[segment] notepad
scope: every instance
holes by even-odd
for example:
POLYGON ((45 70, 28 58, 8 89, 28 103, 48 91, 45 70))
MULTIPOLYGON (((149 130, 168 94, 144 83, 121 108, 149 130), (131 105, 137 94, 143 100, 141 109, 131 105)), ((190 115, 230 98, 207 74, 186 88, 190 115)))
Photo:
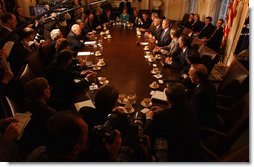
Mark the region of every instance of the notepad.
POLYGON ((81 110, 79 109, 86 106, 87 107, 95 108, 95 107, 92 101, 89 99, 89 100, 78 102, 74 104, 76 108, 77 111, 81 110))
POLYGON ((144 46, 150 44, 147 42, 139 42, 141 43, 139 44, 144 46))
POLYGON ((155 91, 155 92, 152 96, 152 97, 150 98, 159 100, 163 101, 167 101, 167 98, 165 92, 159 91, 155 91))
POLYGON ((22 137, 24 130, 26 126, 30 120, 31 118, 31 113, 29 112, 25 112, 27 113, 15 113, 15 114, 14 118, 18 120, 18 124, 17 122, 18 126, 17 126, 19 133, 18 140, 22 137))
POLYGON ((78 52, 77 56, 87 56, 91 55, 91 52, 78 52))
POLYGON ((11 51, 14 44, 14 42, 13 41, 10 41, 6 42, 2 49, 6 51, 7 57, 8 57, 11 51))
POLYGON ((96 41, 85 41, 84 44, 87 45, 92 45, 96 44, 96 41))

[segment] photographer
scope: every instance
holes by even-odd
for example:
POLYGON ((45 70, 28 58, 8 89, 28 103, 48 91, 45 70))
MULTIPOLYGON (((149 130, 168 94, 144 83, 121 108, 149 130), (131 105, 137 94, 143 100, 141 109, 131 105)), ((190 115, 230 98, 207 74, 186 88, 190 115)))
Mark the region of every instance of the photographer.
POLYGON ((115 130, 113 129, 119 130, 121 133, 122 144, 120 149, 115 160, 113 161, 122 162, 144 162, 151 161, 150 151, 148 141, 149 141, 146 136, 142 135, 142 129, 137 129, 136 125, 132 125, 130 121, 127 119, 127 115, 120 111, 120 107, 108 115, 108 119, 104 124, 95 126, 90 130, 89 137, 90 141, 89 154, 87 157, 89 157, 89 161, 103 162, 108 161, 112 161, 108 153, 107 148, 107 144, 112 144, 116 137, 115 130))
MULTIPOLYGON (((90 152, 87 152, 88 142, 90 139, 88 136, 88 127, 84 120, 75 112, 60 112, 50 118, 46 126, 48 134, 47 139, 47 143, 45 146, 39 147, 36 149, 28 156, 27 161, 35 161, 40 162, 44 161, 57 162, 79 162, 83 161, 84 162, 90 160, 85 156, 89 156, 90 152)), ((108 155, 110 159, 110 161, 114 161, 119 150, 121 145, 121 135, 119 131, 114 131, 116 136, 114 140, 111 144, 106 144, 105 147, 108 155)), ((103 150, 96 150, 97 152, 101 152, 103 150)))
POLYGON ((157 155, 156 160, 184 162, 185 161, 199 161, 199 134, 198 127, 197 110, 193 105, 188 105, 185 101, 186 96, 185 89, 183 85, 179 83, 173 83, 168 85, 165 93, 169 104, 167 109, 163 109, 157 106, 152 107, 146 114, 146 119, 145 132, 151 137, 154 149, 152 154, 157 155), (161 153, 164 151, 164 154, 161 153))

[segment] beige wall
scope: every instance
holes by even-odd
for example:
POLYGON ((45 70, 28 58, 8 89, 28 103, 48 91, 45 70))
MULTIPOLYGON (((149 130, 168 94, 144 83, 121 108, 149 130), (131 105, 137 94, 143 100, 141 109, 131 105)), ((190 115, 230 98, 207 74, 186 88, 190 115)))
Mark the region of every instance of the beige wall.
POLYGON ((16 0, 16 2, 18 5, 18 6, 22 7, 24 11, 24 15, 27 17, 30 17, 29 10, 29 6, 34 6, 36 4, 36 0, 16 0))

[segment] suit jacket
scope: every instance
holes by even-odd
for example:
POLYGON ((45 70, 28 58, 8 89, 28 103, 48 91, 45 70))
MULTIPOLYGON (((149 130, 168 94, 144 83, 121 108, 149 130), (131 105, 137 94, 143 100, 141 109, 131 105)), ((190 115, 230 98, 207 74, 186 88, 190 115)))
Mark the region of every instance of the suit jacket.
POLYGON ((112 14, 108 17, 105 13, 103 15, 102 13, 101 19, 102 23, 106 23, 112 21, 110 20, 115 20, 114 16, 112 14))
POLYGON ((85 121, 87 124, 90 130, 91 129, 96 125, 99 125, 104 124, 107 120, 108 119, 107 116, 111 111, 107 112, 105 110, 101 111, 98 111, 98 109, 96 109, 89 107, 82 107, 79 112, 79 113, 85 121))
POLYGON ((187 63, 188 64, 186 60, 186 56, 187 50, 191 49, 187 47, 187 48, 183 53, 183 49, 180 53, 180 54, 177 55, 175 54, 176 55, 172 57, 172 63, 170 65, 171 68, 181 71, 186 65, 187 67, 187 63))
POLYGON ((160 47, 169 45, 171 41, 170 32, 170 28, 168 28, 168 29, 162 39, 162 35, 165 30, 162 30, 162 31, 158 39, 156 40, 158 40, 157 45, 157 46, 161 46, 160 47))
POLYGON ((192 30, 195 32, 193 33, 199 32, 203 29, 204 25, 204 23, 199 20, 198 21, 193 23, 192 26, 192 30))
POLYGON ((60 109, 58 108, 68 109, 72 104, 75 99, 72 97, 76 94, 83 91, 87 90, 90 83, 86 80, 85 79, 81 79, 81 81, 77 83, 74 82, 74 77, 75 79, 74 72, 69 68, 65 68, 57 64, 53 64, 46 68, 46 78, 48 79, 49 83, 52 87, 51 100, 51 104, 57 107, 58 111, 60 109))
POLYGON ((152 30, 150 30, 151 34, 156 38, 154 39, 158 39, 161 34, 162 30, 162 26, 160 24, 158 27, 154 27, 154 25, 152 30))
POLYGON ((199 113, 199 124, 202 126, 214 128, 218 127, 217 126, 217 121, 216 104, 216 89, 214 85, 208 81, 204 83, 199 85, 198 85, 190 99, 190 102, 195 105, 198 109, 199 113))
POLYGON ((24 131, 24 133, 21 138, 20 143, 21 146, 23 151, 28 152, 32 151, 37 147, 46 144, 46 131, 45 126, 47 122, 48 119, 56 113, 56 110, 52 108, 46 104, 44 104, 38 101, 33 99, 34 100, 27 100, 26 105, 26 110, 32 113, 31 119, 24 131))
POLYGON ((134 24, 135 27, 139 26, 138 25, 138 20, 139 16, 130 15, 130 17, 129 21, 134 24))
POLYGON ((102 15, 97 16, 99 15, 94 15, 94 23, 95 25, 93 26, 97 27, 101 25, 102 25, 102 15))
POLYGON ((153 120, 147 120, 145 124, 145 133, 149 135, 153 143, 156 138, 163 138, 167 139, 168 145, 168 161, 197 161, 199 158, 199 140, 198 115, 196 107, 192 105, 186 104, 184 102, 180 105, 173 105, 173 108, 169 109, 169 108, 154 115, 153 120))
POLYGON ((141 28, 148 29, 152 23, 152 21, 149 17, 147 20, 143 20, 142 18, 143 25, 142 23, 141 28))
POLYGON ((179 41, 177 40, 178 41, 172 40, 170 44, 166 47, 164 47, 162 48, 168 51, 167 54, 167 56, 174 57, 180 54, 182 50, 179 45, 179 41))
POLYGON ((76 35, 71 31, 70 32, 67 36, 67 38, 70 42, 71 48, 73 50, 77 50, 83 47, 84 45, 81 41, 80 43, 81 37, 76 35))
POLYGON ((19 38, 15 33, 8 36, 7 38, 3 39, 7 34, 11 33, 9 30, 3 27, 2 28, 0 31, 0 37, 2 40, 0 39, 1 43, 0 44, 1 49, 7 41, 13 41, 14 43, 13 47, 8 58, 7 59, 10 63, 11 68, 13 73, 14 73, 14 76, 17 76, 20 71, 25 63, 26 63, 26 57, 28 57, 29 53, 23 46, 19 38))
POLYGON ((205 37, 205 38, 209 39, 212 34, 213 34, 215 28, 211 23, 206 26, 204 26, 199 35, 200 40, 201 39, 205 37))
POLYGON ((224 33, 223 34, 223 29, 221 26, 219 29, 215 29, 209 40, 207 43, 207 46, 217 52, 219 52, 220 48, 220 47, 224 33))

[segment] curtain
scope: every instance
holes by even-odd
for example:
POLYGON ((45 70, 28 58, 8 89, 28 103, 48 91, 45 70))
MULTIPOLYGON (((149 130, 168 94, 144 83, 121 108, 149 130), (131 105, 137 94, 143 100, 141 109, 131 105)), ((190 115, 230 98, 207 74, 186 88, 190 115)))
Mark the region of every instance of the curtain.
POLYGON ((233 60, 234 59, 234 55, 233 55, 241 33, 246 17, 248 14, 249 7, 248 2, 250 1, 246 0, 241 0, 237 7, 237 13, 235 18, 234 18, 232 26, 228 35, 228 36, 225 48, 224 57, 224 64, 228 65, 229 66, 233 60))
MULTIPOLYGON (((194 13, 198 13, 200 16, 200 20, 203 21, 204 21, 207 16, 209 16, 213 17, 216 12, 218 12, 217 9, 217 4, 222 0, 197 0, 196 3, 194 13)), ((217 19, 216 17, 215 19, 217 19)))
POLYGON ((180 21, 181 21, 184 15, 184 14, 188 12, 188 0, 178 0, 172 1, 166 0, 162 0, 163 2, 163 8, 165 16, 166 17, 169 19, 180 21))

